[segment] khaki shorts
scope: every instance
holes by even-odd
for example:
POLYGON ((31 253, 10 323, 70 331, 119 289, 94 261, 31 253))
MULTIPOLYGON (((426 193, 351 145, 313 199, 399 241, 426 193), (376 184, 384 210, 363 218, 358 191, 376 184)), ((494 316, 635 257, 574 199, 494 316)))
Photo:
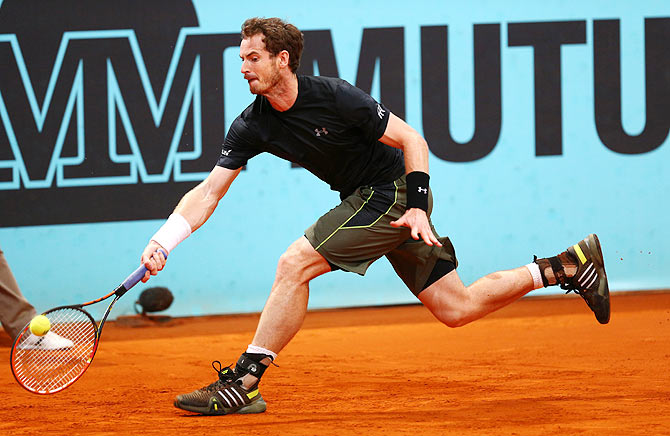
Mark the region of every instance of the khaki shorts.
MULTIPOLYGON (((405 175, 393 182, 388 184, 362 187, 345 199, 337 206, 324 215, 305 231, 305 235, 315 250, 319 253, 334 267, 364 275, 369 266, 382 256, 386 256, 399 276, 411 291, 417 296, 430 283, 437 279, 433 270, 441 259, 440 266, 450 261, 451 267, 447 267, 446 273, 458 266, 454 248, 448 237, 439 237, 431 222, 432 232, 444 246, 430 246, 421 240, 416 241, 411 238, 410 229, 405 227, 400 228, 392 227, 389 223, 398 219, 406 212, 406 188, 405 175)), ((432 194, 429 194, 429 217, 432 210, 432 194)), ((438 271, 445 270, 443 265, 438 271)))

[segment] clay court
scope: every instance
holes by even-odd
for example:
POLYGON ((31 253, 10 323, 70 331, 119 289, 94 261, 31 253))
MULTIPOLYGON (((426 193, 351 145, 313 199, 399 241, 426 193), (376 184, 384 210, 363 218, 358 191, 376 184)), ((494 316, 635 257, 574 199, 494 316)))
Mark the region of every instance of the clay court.
MULTIPOLYGON (((599 326, 578 296, 526 298, 470 325, 454 330, 441 325, 421 306, 315 311, 308 314, 305 325, 276 361, 281 367, 270 369, 260 389, 269 406, 265 414, 207 417, 186 413, 172 406, 173 396, 207 385, 217 377, 209 364, 213 359, 232 364, 251 338, 258 315, 223 316, 176 319, 166 325, 150 327, 127 327, 111 322, 105 327, 100 348, 90 369, 75 385, 60 393, 43 397, 26 392, 14 381, 8 363, 0 371, 0 435, 82 435, 153 434, 372 435, 670 435, 670 293, 613 294, 611 324, 599 326)), ((10 343, 7 336, 0 336, 0 349, 9 362, 10 343)))

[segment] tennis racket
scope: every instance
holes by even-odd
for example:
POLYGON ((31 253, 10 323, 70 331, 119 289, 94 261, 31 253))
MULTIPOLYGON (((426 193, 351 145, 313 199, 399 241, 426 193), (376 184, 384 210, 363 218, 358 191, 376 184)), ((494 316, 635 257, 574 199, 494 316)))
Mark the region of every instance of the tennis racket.
MULTIPOLYGON (((102 329, 109 314, 116 301, 140 281, 148 269, 142 264, 113 291, 97 299, 82 304, 56 307, 43 313, 49 320, 51 325, 48 333, 42 337, 32 334, 28 324, 14 342, 11 353, 11 368, 14 376, 19 384, 29 391, 38 394, 52 394, 63 390, 79 379, 91 364, 99 344, 102 329), (94 318, 83 308, 103 301, 114 296, 99 324, 95 322, 94 318)), ((161 250, 162 254, 167 258, 165 251, 161 250)))

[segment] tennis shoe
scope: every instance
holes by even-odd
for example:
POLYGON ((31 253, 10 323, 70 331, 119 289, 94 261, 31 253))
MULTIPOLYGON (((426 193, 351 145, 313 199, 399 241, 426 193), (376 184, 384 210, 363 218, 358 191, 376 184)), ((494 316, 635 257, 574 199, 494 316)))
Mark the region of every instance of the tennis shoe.
POLYGON ((265 412, 266 404, 259 391, 257 381, 249 390, 243 387, 237 373, 229 367, 222 368, 220 361, 213 361, 212 366, 219 376, 218 380, 202 388, 187 394, 178 395, 175 399, 174 404, 177 408, 206 415, 248 414, 265 412))
POLYGON ((17 346, 18 349, 22 349, 29 350, 33 349, 48 350, 58 350, 72 348, 75 344, 70 340, 50 331, 43 336, 38 336, 31 333, 24 341, 17 346))
POLYGON ((566 250, 574 258, 578 269, 572 278, 560 277, 560 286, 568 292, 574 292, 580 295, 594 313, 599 323, 604 324, 608 323, 610 318, 610 303, 608 282, 601 248, 598 238, 595 234, 590 234, 586 238, 566 250))

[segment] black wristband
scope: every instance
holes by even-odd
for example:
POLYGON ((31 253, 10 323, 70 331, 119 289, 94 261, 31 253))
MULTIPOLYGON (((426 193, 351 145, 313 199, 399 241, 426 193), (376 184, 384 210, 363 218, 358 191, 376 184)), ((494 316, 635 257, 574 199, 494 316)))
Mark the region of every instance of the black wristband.
POLYGON ((430 176, 426 173, 418 171, 414 171, 406 175, 407 189, 407 209, 414 208, 418 208, 427 212, 428 208, 428 202, 429 182, 430 176))

